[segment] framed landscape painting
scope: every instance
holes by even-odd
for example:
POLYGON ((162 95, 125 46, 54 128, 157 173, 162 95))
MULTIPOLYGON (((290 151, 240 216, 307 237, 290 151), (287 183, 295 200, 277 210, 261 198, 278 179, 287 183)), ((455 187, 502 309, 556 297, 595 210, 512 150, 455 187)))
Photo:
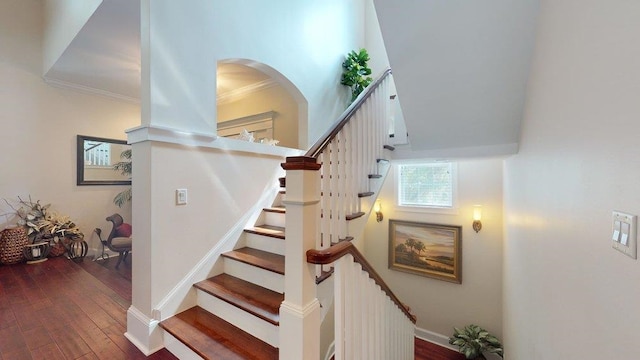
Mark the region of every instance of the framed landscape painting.
POLYGON ((444 225, 395 220, 389 220, 389 268, 396 270, 456 283, 462 283, 461 265, 462 261, 461 240, 462 226, 444 225))

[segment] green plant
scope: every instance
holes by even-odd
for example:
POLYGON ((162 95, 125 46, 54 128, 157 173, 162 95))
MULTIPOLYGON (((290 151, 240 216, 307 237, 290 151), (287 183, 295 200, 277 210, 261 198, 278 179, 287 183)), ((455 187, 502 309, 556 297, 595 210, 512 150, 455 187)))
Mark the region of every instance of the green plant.
MULTIPOLYGON (((132 163, 131 159, 132 155, 131 149, 129 149, 124 151, 120 154, 120 158, 124 160, 114 164, 113 169, 116 171, 120 171, 122 175, 131 176, 132 170, 132 163)), ((126 203, 131 201, 132 197, 132 192, 131 188, 122 191, 115 196, 113 200, 118 207, 122 207, 126 203)))
POLYGON ((358 52, 352 51, 347 55, 345 60, 342 65, 343 69, 343 72, 341 80, 341 84, 351 87, 352 95, 351 102, 353 102, 358 96, 372 81, 370 76, 373 71, 366 65, 370 58, 366 50, 361 48, 358 52))
POLYGON ((449 344, 458 346, 460 353, 464 354, 467 359, 487 359, 483 354, 484 352, 496 354, 502 358, 503 356, 503 349, 501 344, 498 339, 487 331, 477 325, 471 324, 462 329, 454 328, 454 334, 449 340, 449 344))

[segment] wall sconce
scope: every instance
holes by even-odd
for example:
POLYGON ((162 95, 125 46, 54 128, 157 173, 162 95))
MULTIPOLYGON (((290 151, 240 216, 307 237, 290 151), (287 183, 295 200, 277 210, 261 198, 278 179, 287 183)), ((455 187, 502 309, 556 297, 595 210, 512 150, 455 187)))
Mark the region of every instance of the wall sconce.
POLYGON ((377 199, 374 205, 374 211, 376 215, 376 220, 377 222, 381 222, 383 219, 383 215, 381 211, 381 201, 377 199))
POLYGON ((473 221, 474 219, 472 226, 476 233, 478 233, 482 228, 481 217, 482 219, 482 206, 480 205, 475 205, 473 211, 473 221))

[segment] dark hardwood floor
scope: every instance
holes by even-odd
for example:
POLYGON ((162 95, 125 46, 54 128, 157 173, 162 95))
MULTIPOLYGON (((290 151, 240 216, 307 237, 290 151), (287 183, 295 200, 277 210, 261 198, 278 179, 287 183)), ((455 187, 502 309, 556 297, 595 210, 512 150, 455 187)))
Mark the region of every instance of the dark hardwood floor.
POLYGON ((420 339, 416 338, 415 343, 415 360, 465 360, 465 356, 460 353, 420 339))
MULTIPOLYGON (((62 256, 37 264, 0 265, 0 360, 40 359, 143 359, 147 358, 133 345, 123 335, 126 330, 126 313, 131 301, 130 264, 122 264, 118 272, 109 270, 117 264, 114 258, 102 266, 88 259, 80 266, 62 256), (128 286, 121 273, 128 273, 128 286), (84 269, 93 270, 94 277, 84 269)), ((162 349, 148 359, 177 359, 167 351, 162 349)))
MULTIPOLYGON (((0 360, 44 359, 147 359, 160 360, 177 358, 164 349, 146 358, 123 334, 126 330, 126 312, 131 303, 131 259, 120 265, 119 269, 115 269, 116 259, 95 262, 88 258, 78 264, 59 256, 38 264, 0 265, 0 360)), ((460 360, 464 358, 461 354, 416 338, 415 349, 415 360, 460 360)))

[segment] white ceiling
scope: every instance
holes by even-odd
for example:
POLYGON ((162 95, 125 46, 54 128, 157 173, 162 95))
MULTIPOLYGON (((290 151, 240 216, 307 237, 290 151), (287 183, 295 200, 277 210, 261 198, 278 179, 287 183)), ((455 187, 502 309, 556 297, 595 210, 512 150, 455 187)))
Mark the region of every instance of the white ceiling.
MULTIPOLYGON (((393 72, 399 99, 409 135, 411 151, 426 151, 441 150, 441 155, 454 154, 467 156, 479 153, 503 155, 517 151, 527 78, 534 40, 535 20, 539 0, 489 0, 479 1, 457 0, 409 0, 399 3, 393 0, 374 0, 386 48, 393 72), (494 150, 482 152, 482 148, 494 150)), ((45 77, 50 82, 137 101, 140 90, 140 3, 135 0, 104 0, 100 6, 45 77)), ((269 81, 266 75, 250 67, 238 64, 218 64, 218 98, 241 88, 259 87, 269 81)))
MULTIPOLYGON (((140 49, 140 0, 104 0, 100 5, 68 47, 44 77, 50 83, 108 95, 132 101, 140 101, 140 70, 141 66, 140 49)), ((247 89, 259 88, 270 85, 270 77, 251 67, 239 64, 221 63, 218 66, 217 95, 224 98, 247 89)))
POLYGON ((455 153, 466 156, 479 152, 490 154, 492 150, 499 152, 517 151, 530 61, 533 47, 538 0, 487 0, 479 1, 457 0, 407 0, 400 3, 392 0, 374 0, 406 125, 412 150, 467 149, 455 153))

